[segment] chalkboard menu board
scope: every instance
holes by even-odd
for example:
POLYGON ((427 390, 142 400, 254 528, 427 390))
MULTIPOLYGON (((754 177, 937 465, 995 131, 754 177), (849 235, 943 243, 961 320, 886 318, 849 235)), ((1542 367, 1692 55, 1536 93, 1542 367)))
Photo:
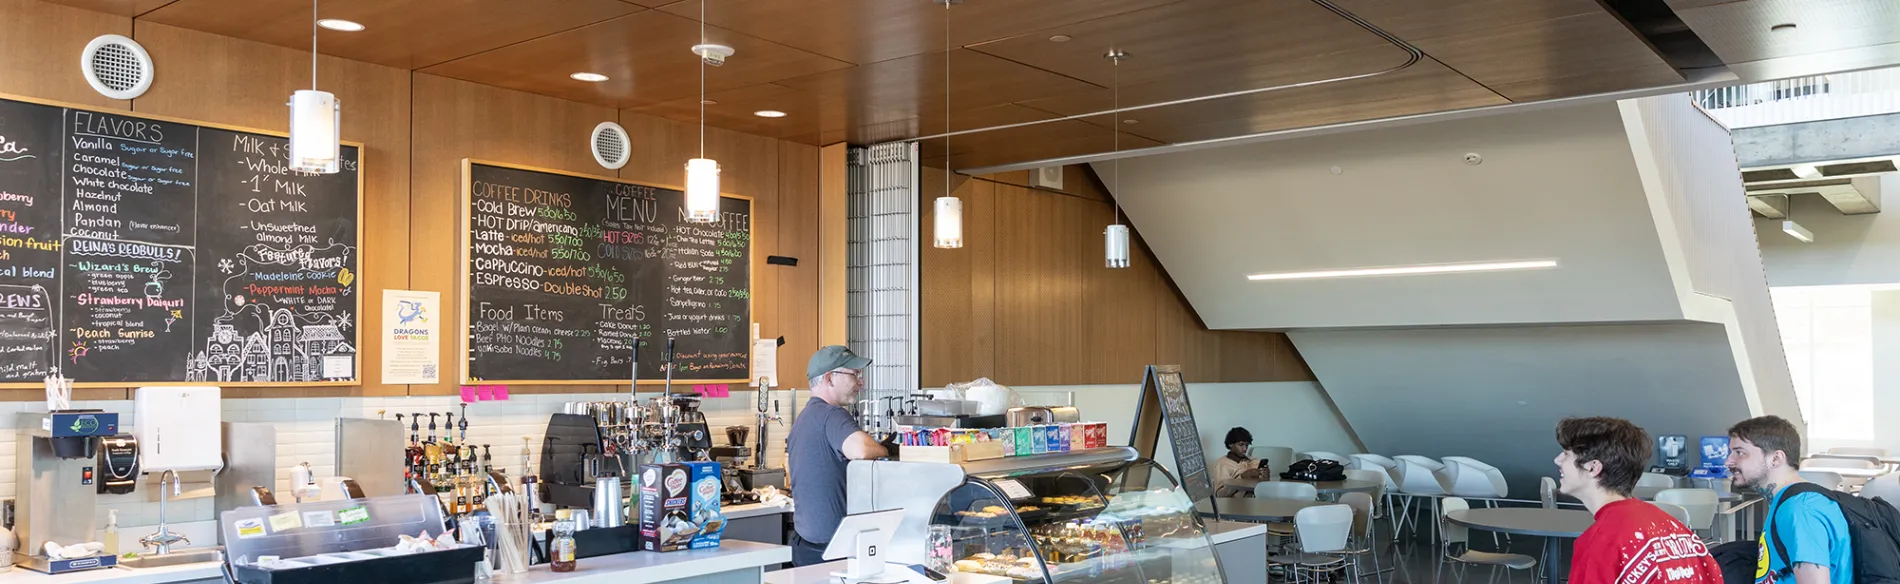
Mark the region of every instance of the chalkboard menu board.
POLYGON ((666 340, 676 341, 674 380, 739 383, 750 374, 751 200, 731 195, 722 196, 719 220, 708 224, 685 221, 683 192, 673 188, 481 161, 464 161, 463 218, 467 237, 463 260, 464 382, 601 383, 624 382, 632 376, 633 343, 638 342, 639 377, 647 383, 659 378, 666 340))
MULTIPOLYGON (((1140 436, 1143 427, 1148 425, 1150 408, 1158 404, 1159 421, 1167 428, 1171 448, 1176 460, 1176 469, 1180 483, 1193 501, 1211 497, 1214 491, 1211 478, 1206 467, 1206 458, 1185 388, 1184 378, 1179 366, 1157 365, 1148 367, 1137 408, 1136 427, 1137 436, 1130 441, 1138 447, 1143 441, 1140 436)), ((1148 448, 1152 449, 1152 442, 1147 442, 1148 448)))
POLYGON ((359 147, 346 145, 339 174, 317 175, 287 170, 287 141, 280 136, 135 115, 0 98, 0 383, 37 383, 52 371, 96 387, 185 381, 233 385, 350 384, 357 378, 356 330, 360 192, 359 147))

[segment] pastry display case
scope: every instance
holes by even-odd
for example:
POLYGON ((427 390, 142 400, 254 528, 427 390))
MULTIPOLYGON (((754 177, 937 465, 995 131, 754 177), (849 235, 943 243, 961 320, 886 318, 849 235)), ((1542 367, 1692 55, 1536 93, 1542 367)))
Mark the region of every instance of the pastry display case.
POLYGON ((1123 446, 954 464, 892 461, 859 461, 850 465, 848 509, 851 513, 902 508, 906 515, 891 543, 891 562, 923 564, 941 572, 966 572, 1008 577, 1019 582, 1098 582, 1140 584, 1211 584, 1223 582, 1221 567, 1191 500, 1164 468, 1123 446))

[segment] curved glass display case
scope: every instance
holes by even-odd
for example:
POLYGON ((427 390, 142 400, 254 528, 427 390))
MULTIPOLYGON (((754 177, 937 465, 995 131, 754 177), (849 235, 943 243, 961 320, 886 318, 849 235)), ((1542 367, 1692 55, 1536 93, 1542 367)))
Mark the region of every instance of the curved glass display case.
POLYGON ((943 572, 964 572, 1003 576, 1019 582, 1096 582, 1142 584, 1213 584, 1223 582, 1221 566, 1190 499, 1166 470, 1148 459, 1136 459, 1129 450, 1123 456, 1084 458, 1042 455, 965 464, 962 480, 934 503, 924 541, 924 564, 943 572))

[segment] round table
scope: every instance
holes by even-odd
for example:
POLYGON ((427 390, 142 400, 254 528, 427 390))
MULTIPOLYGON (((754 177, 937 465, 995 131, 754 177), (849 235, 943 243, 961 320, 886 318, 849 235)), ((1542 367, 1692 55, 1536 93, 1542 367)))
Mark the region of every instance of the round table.
MULTIPOLYGON (((1319 494, 1337 494, 1351 492, 1373 493, 1383 486, 1381 482, 1348 479, 1340 481, 1300 481, 1280 479, 1284 482, 1299 482, 1313 485, 1319 494)), ((1262 481, 1242 479, 1232 479, 1222 482, 1220 486, 1234 489, 1242 492, 1251 493, 1257 484, 1262 481)))
POLYGON ((1332 504, 1327 502, 1283 499, 1275 499, 1237 498, 1216 498, 1214 501, 1220 512, 1217 517, 1205 504, 1197 504, 1196 509, 1200 516, 1260 523, 1291 523, 1298 511, 1310 507, 1332 504))
POLYGON ((1468 528, 1510 534, 1545 537, 1544 569, 1548 582, 1561 582, 1564 575, 1560 566, 1561 540, 1577 538, 1595 522, 1592 514, 1584 510, 1527 508, 1499 508, 1495 509, 1474 509, 1450 512, 1445 515, 1447 521, 1468 528))
MULTIPOLYGON (((1637 486, 1632 493, 1634 498, 1645 501, 1653 501, 1660 492, 1680 487, 1651 487, 1637 486)), ((1731 503, 1741 501, 1744 496, 1738 492, 1717 490, 1718 501, 1725 503, 1731 503)))

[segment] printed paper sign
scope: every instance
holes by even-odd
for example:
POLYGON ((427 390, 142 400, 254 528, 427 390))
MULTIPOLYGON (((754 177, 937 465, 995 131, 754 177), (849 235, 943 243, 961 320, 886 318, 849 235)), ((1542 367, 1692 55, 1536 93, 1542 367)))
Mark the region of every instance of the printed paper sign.
POLYGON ((342 525, 351 525, 369 521, 369 513, 366 508, 361 506, 340 510, 339 515, 342 525))
POLYGON ((327 527, 334 526, 336 522, 334 514, 329 511, 312 511, 308 512, 304 512, 302 516, 303 523, 310 528, 327 527))
POLYGON ((238 537, 242 539, 261 537, 267 534, 263 518, 252 518, 238 521, 236 525, 238 532, 238 537))
POLYGON ((382 368, 383 382, 390 384, 438 384, 440 357, 440 330, 439 293, 431 291, 387 290, 383 292, 382 368))
POLYGON ((302 523, 297 513, 293 512, 287 512, 269 517, 269 524, 272 531, 281 533, 285 531, 302 527, 302 523))

